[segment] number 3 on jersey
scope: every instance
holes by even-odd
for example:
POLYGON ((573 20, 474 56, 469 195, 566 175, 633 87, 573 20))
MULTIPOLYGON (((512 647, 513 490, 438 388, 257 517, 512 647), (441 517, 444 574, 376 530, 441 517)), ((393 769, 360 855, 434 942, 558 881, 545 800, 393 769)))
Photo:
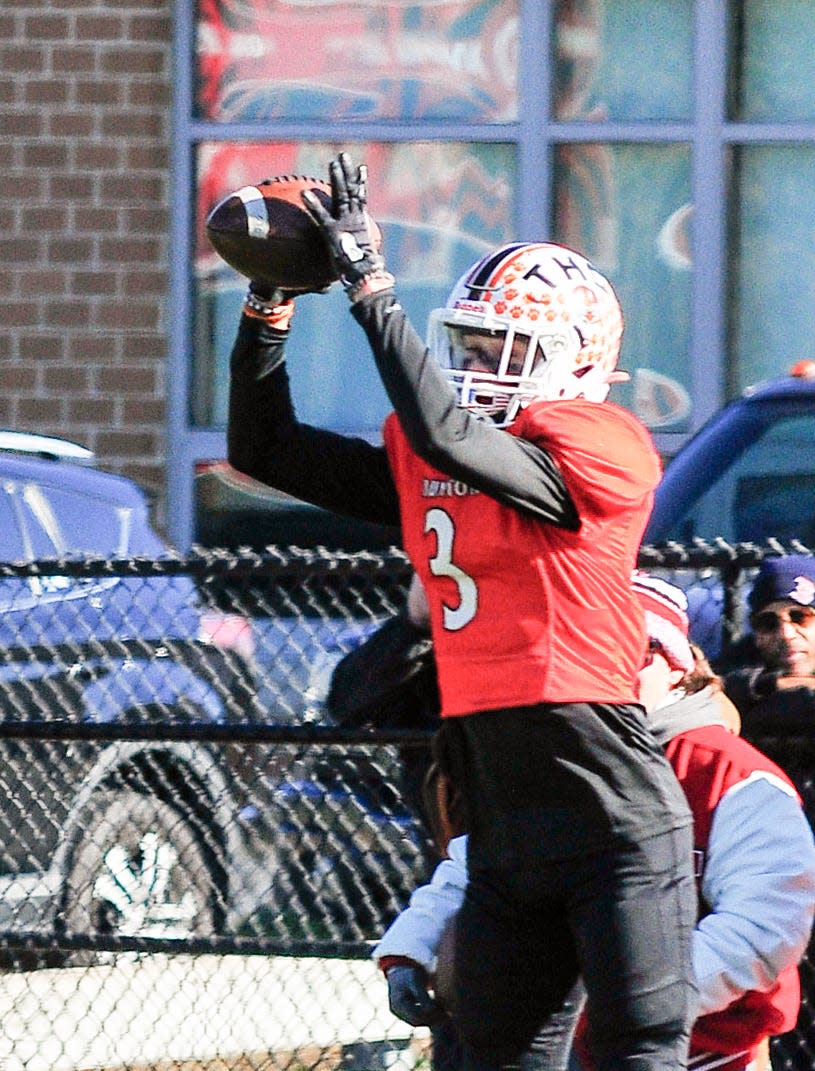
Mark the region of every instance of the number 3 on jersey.
POLYGON ((460 630, 470 622, 476 614, 478 606, 478 592, 475 580, 453 563, 453 548, 455 533, 455 528, 451 518, 442 508, 431 508, 426 514, 424 533, 434 532, 436 536, 436 555, 429 559, 429 567, 433 576, 450 578, 456 585, 459 593, 458 605, 454 607, 443 604, 443 627, 450 631, 460 630))

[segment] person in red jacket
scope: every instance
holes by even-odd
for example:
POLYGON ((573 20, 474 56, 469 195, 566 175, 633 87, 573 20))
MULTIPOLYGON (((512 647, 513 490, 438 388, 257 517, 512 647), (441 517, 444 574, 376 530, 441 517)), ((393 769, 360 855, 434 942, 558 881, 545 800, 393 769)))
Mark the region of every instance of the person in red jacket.
POLYGON ((236 469, 313 504, 380 523, 400 523, 403 544, 428 598, 444 728, 468 813, 470 882, 458 920, 456 951, 462 1015, 458 1024, 469 1071, 493 1071, 517 1060, 582 975, 590 994, 598 1060, 602 1071, 661 1071, 685 1066, 693 1000, 689 947, 696 909, 690 850, 691 815, 668 762, 649 732, 634 693, 635 676, 646 650, 643 615, 631 591, 630 578, 661 470, 649 433, 631 413, 606 401, 619 355, 623 316, 610 282, 578 252, 548 242, 519 242, 490 252, 467 271, 431 322, 427 348, 410 324, 370 232, 364 172, 343 154, 331 164, 332 210, 304 194, 367 339, 394 410, 384 422, 382 447, 297 422, 284 362, 285 332, 293 307, 284 294, 252 290, 231 359, 228 458, 236 469))
MULTIPOLYGON (((693 966, 698 992, 697 1017, 691 1037, 691 1066, 697 1071, 740 1071, 757 1066, 769 1037, 794 1027, 802 998, 797 966, 806 947, 815 911, 815 843, 799 797, 789 778, 776 764, 731 730, 720 702, 720 682, 689 645, 685 595, 678 588, 660 579, 637 573, 632 584, 645 613, 650 649, 638 677, 640 699, 648 711, 648 724, 667 753, 694 814, 694 855, 699 897, 699 916, 693 936, 693 966)), ((428 886, 420 888, 374 949, 374 957, 387 976, 392 1011, 414 1025, 435 1020, 440 1013, 438 996, 430 992, 448 925, 461 905, 468 877, 463 835, 448 844, 448 859, 441 863, 428 886)), ((560 1039, 549 1039, 546 1064, 536 1063, 534 1050, 522 1059, 522 1068, 566 1068, 570 1037, 579 1017, 579 1001, 573 998, 560 1013, 560 1039)), ((578 1028, 576 1044, 584 1071, 595 1067, 586 1018, 578 1028)))
MULTIPOLYGON (((640 697, 649 709, 649 725, 664 748, 688 799, 694 818, 694 850, 701 912, 694 936, 693 958, 698 994, 698 1014, 690 1044, 694 1068, 713 1066, 725 1071, 749 1065, 764 1039, 794 1028, 800 1004, 800 984, 797 966, 809 940, 815 906, 815 847, 798 792, 785 772, 758 749, 709 717, 708 690, 690 692, 688 679, 668 667, 667 682, 659 654, 640 674, 640 697)), ((648 617, 662 613, 678 588, 644 577, 634 581, 648 617)))

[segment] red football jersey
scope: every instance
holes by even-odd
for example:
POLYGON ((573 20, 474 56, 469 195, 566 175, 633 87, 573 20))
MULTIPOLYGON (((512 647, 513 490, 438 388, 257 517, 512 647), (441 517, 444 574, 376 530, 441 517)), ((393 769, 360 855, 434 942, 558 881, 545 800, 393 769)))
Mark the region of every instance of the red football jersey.
POLYGON ((428 596, 444 716, 543 702, 635 702, 634 681, 645 651, 644 617, 631 588, 631 575, 662 469, 647 430, 634 416, 616 405, 574 400, 536 403, 523 410, 508 432, 541 445, 557 463, 582 522, 578 532, 570 532, 520 511, 443 474, 419 458, 410 447, 394 413, 385 422, 384 439, 400 498, 404 546, 428 596))

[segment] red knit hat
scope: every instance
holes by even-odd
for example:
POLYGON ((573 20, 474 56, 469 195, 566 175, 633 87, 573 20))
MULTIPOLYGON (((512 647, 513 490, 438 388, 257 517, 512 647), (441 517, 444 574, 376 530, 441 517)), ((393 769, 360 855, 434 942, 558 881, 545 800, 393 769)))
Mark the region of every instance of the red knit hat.
POLYGON ((687 612, 688 602, 683 591, 671 583, 636 570, 632 575, 633 588, 644 611, 648 636, 659 643, 670 666, 688 673, 692 671, 695 664, 688 638, 689 624, 687 612))

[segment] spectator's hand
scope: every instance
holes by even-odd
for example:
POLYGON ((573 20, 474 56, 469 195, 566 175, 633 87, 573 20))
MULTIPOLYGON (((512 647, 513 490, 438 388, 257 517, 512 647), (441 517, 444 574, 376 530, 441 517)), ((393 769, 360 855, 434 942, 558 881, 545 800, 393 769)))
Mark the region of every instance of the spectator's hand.
POLYGON ((319 228, 327 245, 333 264, 351 300, 356 301, 367 294, 391 288, 394 282, 393 276, 386 272, 384 258, 376 248, 370 218, 367 211, 367 170, 364 164, 354 170, 348 153, 340 153, 338 159, 330 163, 329 172, 332 191, 332 204, 330 214, 311 191, 303 191, 302 196, 305 206, 319 228))
POLYGON ((429 991, 427 975, 424 969, 417 964, 413 965, 402 964, 391 967, 386 974, 389 994, 389 1006, 392 1013, 402 1020, 413 1026, 433 1026, 443 1021, 446 1015, 429 991))

